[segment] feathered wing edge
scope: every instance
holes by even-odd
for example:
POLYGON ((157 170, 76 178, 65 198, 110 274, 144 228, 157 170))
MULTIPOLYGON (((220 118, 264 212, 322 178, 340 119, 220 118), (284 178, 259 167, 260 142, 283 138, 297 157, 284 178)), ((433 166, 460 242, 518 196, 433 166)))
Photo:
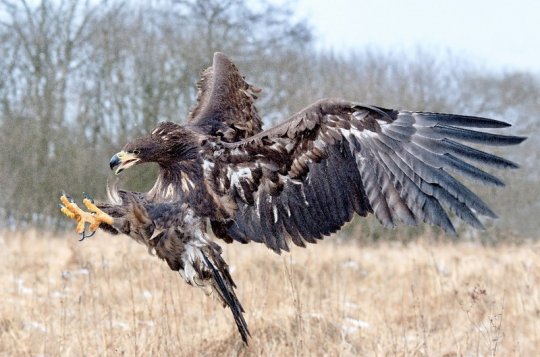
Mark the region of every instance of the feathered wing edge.
POLYGON ((239 205, 236 216, 230 222, 213 222, 214 231, 219 236, 244 242, 251 241, 262 242, 275 251, 288 250, 287 240, 301 246, 336 231, 356 213, 362 216, 372 212, 383 225, 394 228, 399 222, 414 225, 421 221, 441 227, 449 234, 455 235, 456 231, 444 207, 475 228, 484 228, 476 214, 496 217, 493 211, 472 191, 449 173, 454 173, 480 183, 488 185, 503 186, 503 181, 468 162, 497 168, 518 168, 513 162, 471 147, 467 143, 497 146, 520 144, 525 138, 471 130, 467 128, 503 128, 511 125, 493 119, 447 114, 398 111, 340 101, 327 100, 319 102, 296 115, 287 122, 247 140, 230 146, 229 159, 231 163, 224 172, 230 184, 226 191, 239 205))
POLYGON ((191 110, 187 120, 189 124, 196 126, 202 131, 209 135, 221 137, 223 141, 234 142, 254 135, 262 131, 262 121, 254 104, 258 94, 261 90, 246 82, 237 68, 224 54, 218 52, 214 54, 213 65, 202 72, 201 78, 197 84, 198 92, 196 104, 191 110))

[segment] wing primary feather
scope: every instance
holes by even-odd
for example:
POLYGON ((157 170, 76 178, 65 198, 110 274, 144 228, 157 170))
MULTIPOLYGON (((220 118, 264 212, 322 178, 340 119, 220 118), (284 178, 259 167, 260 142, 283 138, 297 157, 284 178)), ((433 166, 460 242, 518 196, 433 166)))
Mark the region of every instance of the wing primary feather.
POLYGON ((487 153, 482 151, 462 144, 447 138, 439 139, 428 138, 423 136, 413 136, 412 141, 430 151, 440 154, 451 154, 483 164, 493 167, 507 169, 505 168, 515 169, 519 167, 518 165, 511 161, 492 154, 487 153))
MULTIPOLYGON (((427 216, 419 209, 418 200, 421 197, 422 208, 426 199, 426 193, 421 190, 414 182, 410 176, 414 177, 414 173, 408 167, 400 168, 396 162, 396 157, 381 152, 380 158, 385 164, 394 174, 397 180, 401 182, 403 187, 402 194, 406 197, 408 206, 413 210, 416 215, 425 220, 427 216)), ((460 218, 474 227, 483 229, 483 226, 474 214, 464 203, 459 201, 438 185, 432 185, 429 190, 432 194, 432 196, 444 203, 448 208, 460 218)), ((428 204, 432 203, 430 200, 428 204)), ((420 186, 424 186, 422 183, 420 186)))
POLYGON ((361 178, 370 204, 377 219, 386 227, 393 227, 394 225, 391 213, 379 183, 379 165, 373 157, 373 150, 369 149, 368 146, 373 143, 366 139, 364 143, 366 146, 364 150, 356 155, 357 166, 359 167, 361 178))
POLYGON ((395 176, 391 170, 386 166, 379 156, 382 152, 378 153, 373 153, 378 164, 377 167, 377 174, 382 182, 381 191, 384 195, 384 199, 388 206, 393 222, 400 221, 410 225, 415 225, 416 221, 414 215, 406 204, 397 190, 395 186, 401 186, 401 182, 395 180, 395 176))
MULTIPOLYGON (((456 197, 460 197, 455 192, 452 196, 445 191, 445 186, 432 180, 426 181, 426 177, 420 177, 420 179, 416 185, 421 191, 428 195, 423 200, 422 210, 426 209, 430 212, 425 212, 421 215, 431 223, 442 226, 444 230, 453 234, 455 231, 445 212, 443 217, 437 218, 436 213, 441 211, 436 200, 431 199, 434 197, 444 202, 454 212, 461 218, 474 226, 478 226, 479 223, 474 214, 459 210, 464 206, 456 197)), ((373 153, 378 155, 384 163, 384 166, 390 170, 394 176, 402 178, 402 184, 404 180, 403 176, 398 173, 398 166, 402 172, 408 176, 409 180, 413 183, 413 178, 420 174, 419 169, 426 169, 432 173, 432 177, 436 177, 437 173, 452 182, 458 185, 463 185, 442 170, 433 168, 427 165, 409 152, 404 147, 399 150, 378 146, 379 151, 373 151, 373 153), (391 161, 383 159, 386 152, 387 157, 393 159, 394 166, 391 161), (411 166, 411 161, 414 166, 415 159, 417 164, 416 169, 411 166), (404 163, 404 167, 399 165, 400 161, 404 163), (403 157, 408 157, 409 161, 403 159, 403 157), (396 154, 401 156, 400 160, 396 154)), ((487 209, 484 214, 494 214, 485 203, 469 190, 465 192, 469 198, 469 203, 473 206, 480 207, 484 210, 487 209)), ((366 139, 366 142, 376 142, 376 140, 366 139)), ((397 148, 396 143, 393 148, 397 148)), ((410 188, 412 186, 406 185, 410 188)))
POLYGON ((426 215, 427 222, 440 227, 448 234, 456 237, 457 233, 454 226, 449 218, 447 214, 441 205, 435 198, 428 195, 423 209, 426 215))
POLYGON ((504 184, 501 180, 490 174, 457 158, 450 154, 437 154, 429 151, 418 145, 409 143, 404 145, 404 149, 417 158, 427 164, 436 168, 440 168, 449 169, 459 173, 477 182, 498 186, 504 186, 504 184))
POLYGON ((442 187, 455 197, 462 201, 472 208, 485 215, 496 218, 495 213, 473 192, 453 177, 441 169, 434 168, 424 163, 405 150, 401 150, 396 153, 404 163, 424 181, 428 183, 440 185, 442 187))
POLYGON ((515 145, 520 143, 526 139, 523 137, 501 135, 453 127, 439 124, 429 128, 421 127, 417 128, 417 132, 422 135, 429 137, 433 137, 436 136, 441 139, 446 138, 452 138, 469 142, 489 145, 494 146, 498 146, 515 145))
POLYGON ((477 182, 484 184, 498 186, 505 186, 504 182, 498 178, 480 169, 461 160, 450 154, 444 154, 444 156, 448 161, 448 167, 452 169, 477 182))
POLYGON ((390 211, 385 200, 378 182, 376 182, 377 178, 376 174, 370 174, 369 170, 363 170, 362 175, 370 203, 371 206, 376 217, 385 227, 390 228, 394 227, 394 223, 391 216, 390 211))
POLYGON ((421 124, 427 124, 427 125, 440 123, 441 124, 464 127, 487 128, 501 128, 510 127, 511 124, 498 120, 480 117, 437 113, 415 112, 412 115, 417 123, 421 124))

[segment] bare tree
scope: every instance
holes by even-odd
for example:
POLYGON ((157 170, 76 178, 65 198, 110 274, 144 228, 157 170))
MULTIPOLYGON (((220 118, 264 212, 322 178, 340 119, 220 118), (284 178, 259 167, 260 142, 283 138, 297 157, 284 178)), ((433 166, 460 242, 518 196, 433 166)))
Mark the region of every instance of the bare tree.
MULTIPOLYGON (((24 161, 23 169, 19 176, 25 178, 24 183, 14 189, 18 196, 34 197, 31 207, 39 207, 41 211, 50 211, 54 205, 52 200, 54 196, 50 192, 52 186, 50 161, 58 149, 58 138, 67 123, 66 118, 70 78, 84 61, 83 57, 88 31, 88 25, 94 15, 93 8, 78 1, 65 0, 58 2, 44 0, 37 7, 31 7, 25 0, 19 1, 2 0, 1 4, 7 18, 2 24, 2 33, 6 40, 4 44, 7 61, 2 64, 2 71, 7 85, 1 94, 3 125, 11 132, 16 131, 17 126, 21 127, 18 143, 25 142, 24 146, 19 148, 17 163, 24 161), (50 193, 41 195, 35 192, 50 193)), ((21 204, 18 199, 10 204, 21 204)), ((18 150, 16 144, 11 150, 18 150)), ((15 163, 10 160, 8 164, 15 163)))
MULTIPOLYGON (((4 180, 2 208, 8 216, 27 221, 47 219, 55 212, 57 192, 64 185, 100 193, 107 174, 106 168, 107 156, 130 136, 146 132, 159 121, 168 120, 182 121, 195 97, 198 74, 209 62, 213 51, 219 49, 253 62, 258 52, 262 54, 299 42, 305 42, 309 34, 302 24, 293 23, 289 12, 277 9, 263 2, 256 12, 245 1, 181 2, 168 1, 131 5, 121 2, 93 2, 81 0, 42 0, 37 6, 25 1, 0 0, 0 9, 4 14, 0 29, 3 53, 0 63, 0 113, 1 137, 9 149, 0 156, 4 180), (90 172, 96 180, 84 180, 90 172)), ((152 175, 145 172, 149 183, 152 175)))
MULTIPOLYGON (((421 50, 411 53, 362 50, 345 54, 314 50, 310 26, 304 21, 296 21, 289 7, 277 7, 266 1, 253 3, 245 0, 155 0, 151 2, 137 2, 73 0, 43 0, 37 4, 24 0, 0 0, 0 51, 0 139, 4 148, 0 153, 0 216, 10 223, 56 222, 56 196, 62 187, 102 195, 108 174, 108 157, 130 137, 147 132, 160 120, 182 121, 195 99, 198 74, 211 62, 213 51, 222 51, 233 57, 249 81, 264 89, 257 105, 269 123, 279 120, 322 97, 339 97, 382 106, 420 110, 457 112, 495 117, 516 123, 518 132, 529 135, 540 130, 536 116, 540 109, 540 78, 527 73, 489 73, 459 57, 447 54, 437 55, 421 50)), ((507 153, 523 165, 522 175, 509 174, 509 187, 505 190, 480 189, 504 218, 503 224, 524 235, 539 229, 536 220, 523 220, 518 212, 526 210, 537 214, 540 210, 538 155, 540 144, 533 139, 507 153), (520 152, 528 152, 524 159, 520 152)), ((135 170, 124 183, 132 189, 145 189, 155 177, 151 169, 135 170)), ((398 238, 397 233, 389 233, 372 220, 364 221, 360 225, 351 227, 351 233, 398 238)), ((427 228, 421 227, 414 230, 399 231, 406 240, 427 228)), ((495 226, 484 235, 494 234, 503 225, 495 226)))

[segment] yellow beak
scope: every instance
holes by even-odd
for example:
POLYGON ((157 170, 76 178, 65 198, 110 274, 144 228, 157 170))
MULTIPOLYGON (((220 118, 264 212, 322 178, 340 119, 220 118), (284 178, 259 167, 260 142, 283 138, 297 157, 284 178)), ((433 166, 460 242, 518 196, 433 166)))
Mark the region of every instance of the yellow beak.
POLYGON ((112 171, 116 166, 117 168, 115 172, 116 176, 117 175, 124 170, 134 165, 141 160, 133 153, 121 151, 116 154, 110 159, 110 167, 112 171))

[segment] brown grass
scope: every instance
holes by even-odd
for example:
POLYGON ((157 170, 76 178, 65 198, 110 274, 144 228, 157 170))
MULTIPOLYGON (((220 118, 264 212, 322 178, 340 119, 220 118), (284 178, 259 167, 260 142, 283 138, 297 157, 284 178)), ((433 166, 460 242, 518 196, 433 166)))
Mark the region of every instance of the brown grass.
POLYGON ((146 249, 124 237, 113 237, 103 234, 82 243, 77 243, 74 234, 47 239, 28 233, 4 233, 0 235, 0 356, 71 356, 88 355, 127 356, 208 355, 278 355, 452 356, 533 355, 540 350, 540 245, 484 247, 470 244, 386 244, 370 247, 326 243, 278 256, 260 246, 225 245, 226 258, 233 268, 233 276, 239 286, 238 295, 247 311, 246 316, 253 337, 248 348, 242 345, 230 313, 200 291, 188 286, 162 262, 146 253, 146 249))

